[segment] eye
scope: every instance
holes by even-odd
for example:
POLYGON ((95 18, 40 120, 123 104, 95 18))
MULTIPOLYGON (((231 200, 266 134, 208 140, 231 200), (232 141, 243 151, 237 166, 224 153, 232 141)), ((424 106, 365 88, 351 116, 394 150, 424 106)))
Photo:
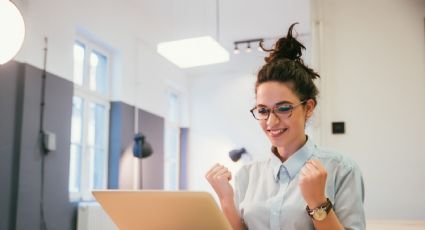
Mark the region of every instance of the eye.
POLYGON ((276 111, 280 113, 284 113, 289 112, 292 108, 292 106, 290 105, 283 105, 278 107, 277 106, 276 111))
POLYGON ((257 110, 258 114, 260 114, 264 115, 269 113, 268 109, 266 108, 258 108, 257 110))

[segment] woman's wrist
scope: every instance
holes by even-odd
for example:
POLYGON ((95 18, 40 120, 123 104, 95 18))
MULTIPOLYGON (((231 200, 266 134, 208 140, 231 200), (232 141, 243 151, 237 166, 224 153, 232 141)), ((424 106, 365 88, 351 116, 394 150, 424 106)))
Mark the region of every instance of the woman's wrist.
POLYGON ((310 209, 314 209, 320 206, 325 203, 326 203, 327 199, 326 196, 323 196, 320 198, 308 201, 307 204, 310 209))
POLYGON ((227 198, 222 198, 224 199, 220 199, 220 203, 222 207, 222 208, 226 208, 231 207, 235 205, 233 199, 227 198))

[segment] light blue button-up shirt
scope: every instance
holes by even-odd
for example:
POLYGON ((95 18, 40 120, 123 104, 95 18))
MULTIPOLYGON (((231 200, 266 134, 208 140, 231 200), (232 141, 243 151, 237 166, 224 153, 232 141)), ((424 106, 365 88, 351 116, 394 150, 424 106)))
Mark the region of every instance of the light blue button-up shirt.
POLYGON ((308 160, 313 159, 320 160, 326 169, 328 174, 325 191, 325 195, 330 199, 334 206, 334 211, 339 220, 346 229, 365 230, 365 217, 363 205, 364 197, 364 186, 360 169, 354 161, 345 156, 320 149, 314 144, 312 140, 308 139, 305 145, 283 163, 273 153, 269 159, 243 166, 235 177, 235 203, 245 224, 250 230, 283 229, 298 229, 303 230, 314 229, 313 221, 306 211, 306 203, 300 191, 299 184, 299 172, 308 160))

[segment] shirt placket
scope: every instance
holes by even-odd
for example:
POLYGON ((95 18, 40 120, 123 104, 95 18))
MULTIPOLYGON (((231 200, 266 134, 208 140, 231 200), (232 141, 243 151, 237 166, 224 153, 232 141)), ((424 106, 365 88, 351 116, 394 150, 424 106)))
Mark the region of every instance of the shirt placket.
POLYGON ((270 225, 272 230, 279 230, 280 228, 280 222, 281 210, 285 195, 286 191, 287 191, 290 180, 290 177, 287 168, 283 165, 281 165, 279 169, 278 184, 279 182, 279 190, 276 196, 271 205, 270 216, 270 225))

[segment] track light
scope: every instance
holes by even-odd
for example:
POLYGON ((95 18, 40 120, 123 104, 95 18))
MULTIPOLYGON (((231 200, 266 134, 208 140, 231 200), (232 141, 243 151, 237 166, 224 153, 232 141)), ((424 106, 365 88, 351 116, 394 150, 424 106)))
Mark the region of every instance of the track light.
POLYGON ((250 43, 247 43, 247 45, 246 52, 249 53, 252 51, 251 48, 251 47, 250 43))
POLYGON ((240 52, 240 51, 237 44, 235 44, 234 50, 234 54, 239 54, 240 52))
MULTIPOLYGON (((255 49, 259 52, 264 52, 264 51, 260 44, 263 43, 263 46, 265 41, 275 42, 282 36, 280 35, 281 36, 267 37, 248 39, 244 40, 234 41, 234 54, 238 54, 241 52, 240 47, 246 47, 245 51, 246 53, 250 53, 255 49)), ((296 36, 301 37, 308 36, 309 34, 304 33, 300 33, 296 36)))
POLYGON ((261 44, 259 43, 265 40, 262 38, 256 38, 258 39, 253 39, 237 41, 234 42, 234 54, 238 54, 240 53, 239 46, 241 44, 246 44, 246 47, 245 52, 248 53, 252 52, 251 42, 253 44, 258 44, 258 48, 257 49, 258 51, 262 51, 262 50, 259 44, 261 44))
POLYGON ((229 158, 234 162, 238 162, 240 159, 244 165, 245 164, 248 163, 252 161, 252 157, 247 151, 245 148, 242 148, 238 149, 234 149, 230 151, 229 152, 229 158))

